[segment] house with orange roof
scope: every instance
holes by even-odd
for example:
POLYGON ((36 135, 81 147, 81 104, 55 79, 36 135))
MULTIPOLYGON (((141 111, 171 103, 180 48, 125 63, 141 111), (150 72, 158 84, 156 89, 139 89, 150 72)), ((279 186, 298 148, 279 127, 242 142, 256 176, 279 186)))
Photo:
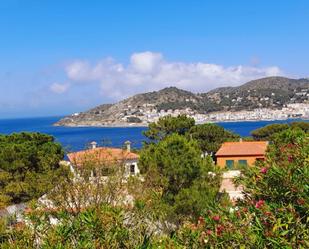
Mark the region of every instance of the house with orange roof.
POLYGON ((91 177, 95 177, 96 175, 107 176, 111 172, 115 170, 123 170, 124 177, 134 176, 140 173, 138 166, 139 155, 135 153, 131 152, 131 144, 128 140, 125 144, 126 145, 126 149, 106 147, 98 147, 96 142, 91 142, 91 148, 84 150, 67 154, 69 161, 70 166, 72 171, 75 172, 82 169, 91 168, 91 177), (98 174, 97 170, 100 170, 100 174, 98 174))
POLYGON ((254 165, 255 162, 259 160, 265 160, 265 156, 268 145, 268 141, 242 141, 237 142, 227 142, 223 143, 219 150, 217 151, 216 156, 217 165, 223 168, 225 167, 232 170, 234 166, 239 165, 254 165))

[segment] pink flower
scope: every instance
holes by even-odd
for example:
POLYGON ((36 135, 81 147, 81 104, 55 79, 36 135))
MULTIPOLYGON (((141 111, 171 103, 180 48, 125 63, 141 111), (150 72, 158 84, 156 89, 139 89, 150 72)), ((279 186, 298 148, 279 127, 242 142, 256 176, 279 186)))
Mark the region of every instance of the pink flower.
POLYGON ((224 227, 220 225, 218 225, 216 229, 217 236, 218 234, 220 236, 221 235, 223 230, 224 230, 224 227))
POLYGON ((211 230, 207 230, 206 232, 209 236, 210 234, 211 236, 212 232, 211 230))
POLYGON ((218 215, 214 216, 211 218, 215 221, 219 221, 220 220, 220 216, 218 215))
POLYGON ((260 201, 256 202, 255 207, 259 209, 259 208, 263 206, 265 202, 264 200, 258 200, 260 201))
POLYGON ((265 174, 267 173, 268 169, 269 168, 264 167, 262 169, 261 167, 260 173, 265 174))
POLYGON ((289 155, 288 157, 288 161, 291 162, 293 161, 293 156, 289 155))

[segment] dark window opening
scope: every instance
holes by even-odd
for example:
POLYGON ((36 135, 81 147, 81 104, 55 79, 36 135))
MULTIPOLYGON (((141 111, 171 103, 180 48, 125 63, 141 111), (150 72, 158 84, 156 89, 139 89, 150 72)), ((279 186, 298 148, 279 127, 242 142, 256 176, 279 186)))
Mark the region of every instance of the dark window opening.
POLYGON ((237 162, 241 165, 246 165, 244 166, 248 165, 247 160, 240 160, 237 162))
POLYGON ((234 165, 234 160, 226 160, 226 167, 230 169, 232 169, 234 165))
POLYGON ((130 174, 133 175, 135 174, 135 165, 131 164, 133 165, 130 165, 130 174))

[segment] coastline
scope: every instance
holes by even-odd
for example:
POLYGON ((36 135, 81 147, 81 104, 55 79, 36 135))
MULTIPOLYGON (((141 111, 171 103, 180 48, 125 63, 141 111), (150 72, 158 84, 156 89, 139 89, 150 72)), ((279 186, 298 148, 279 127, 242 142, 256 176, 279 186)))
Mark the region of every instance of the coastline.
MULTIPOLYGON (((56 123, 52 126, 59 127, 80 128, 85 128, 89 127, 96 128, 148 128, 149 124, 141 123, 143 124, 135 123, 128 124, 126 123, 104 124, 92 124, 94 125, 88 124, 86 125, 78 124, 60 125, 56 123)), ((203 122, 196 122, 196 124, 215 123, 231 123, 250 122, 268 122, 281 121, 279 122, 286 121, 296 121, 301 120, 307 122, 309 122, 309 117, 305 117, 307 118, 298 118, 278 119, 257 119, 237 120, 211 120, 203 122)))
POLYGON ((132 125, 124 124, 119 124, 114 123, 116 124, 105 124, 83 125, 76 124, 72 125, 73 124, 65 125, 54 124, 51 126, 57 127, 61 127, 78 128, 86 128, 91 127, 96 128, 128 128, 132 127, 133 128, 137 127, 146 128, 149 126, 145 124, 132 123, 132 125))

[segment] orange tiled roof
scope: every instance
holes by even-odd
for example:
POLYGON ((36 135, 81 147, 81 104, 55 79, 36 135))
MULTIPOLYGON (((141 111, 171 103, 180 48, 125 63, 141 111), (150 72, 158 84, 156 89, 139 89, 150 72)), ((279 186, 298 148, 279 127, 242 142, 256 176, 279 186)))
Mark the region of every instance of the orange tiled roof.
POLYGON ((221 148, 217 151, 216 156, 236 156, 261 155, 265 155, 266 150, 268 145, 268 141, 242 141, 238 142, 226 142, 222 144, 221 148))
POLYGON ((76 166, 80 166, 86 163, 92 162, 99 163, 110 163, 128 160, 132 160, 140 158, 138 157, 140 156, 135 153, 129 152, 126 150, 117 148, 101 147, 97 147, 99 148, 95 148, 81 151, 78 152, 70 153, 67 155, 71 163, 72 163, 76 166))

